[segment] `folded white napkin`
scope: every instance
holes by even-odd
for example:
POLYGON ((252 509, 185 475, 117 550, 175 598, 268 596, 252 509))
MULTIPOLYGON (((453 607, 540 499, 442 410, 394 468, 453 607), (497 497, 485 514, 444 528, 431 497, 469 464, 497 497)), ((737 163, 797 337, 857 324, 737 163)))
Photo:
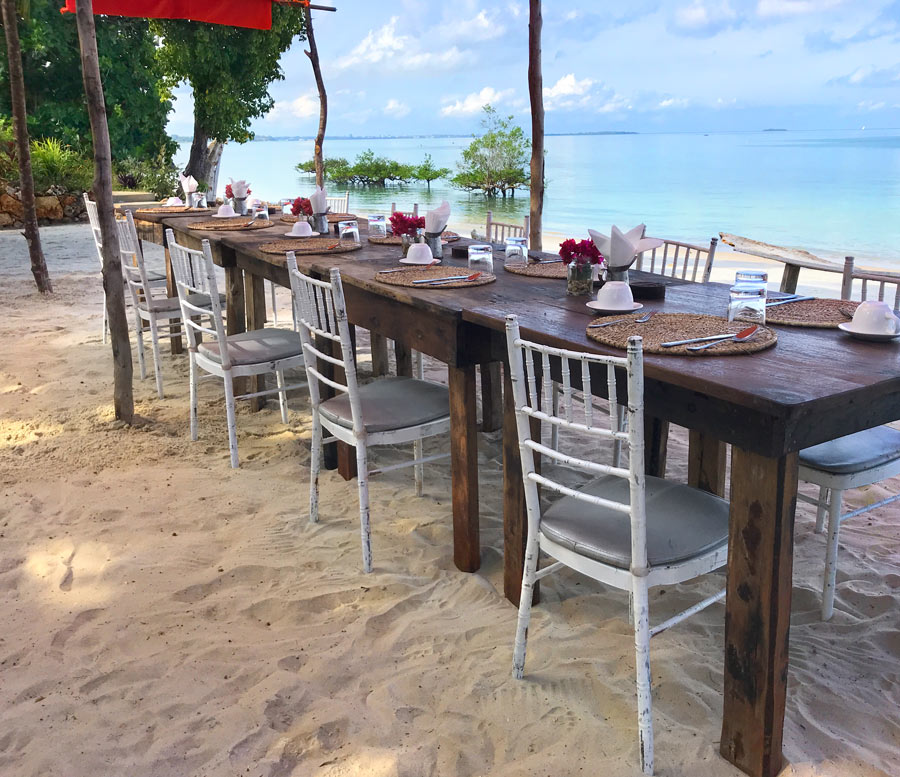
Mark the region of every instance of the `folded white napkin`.
POLYGON ((234 198, 239 199, 245 199, 248 193, 249 186, 245 180, 234 181, 233 179, 229 179, 234 198))
POLYGON ((182 188, 189 200, 191 194, 197 191, 198 185, 197 181, 191 176, 185 176, 180 172, 179 176, 182 188))
POLYGON ((425 219, 425 231, 428 233, 441 233, 449 221, 450 209, 450 205, 448 201, 444 200, 438 208, 426 212, 425 219))
POLYGON ((327 195, 325 190, 322 188, 317 186, 313 194, 309 197, 312 208, 313 214, 322 214, 326 212, 326 199, 327 195))
POLYGON ((642 224, 624 233, 613 225, 609 237, 593 230, 589 229, 589 234, 600 253, 605 257, 607 266, 616 269, 628 268, 633 262, 637 254, 662 245, 664 241, 659 239, 642 237, 646 226, 642 224))

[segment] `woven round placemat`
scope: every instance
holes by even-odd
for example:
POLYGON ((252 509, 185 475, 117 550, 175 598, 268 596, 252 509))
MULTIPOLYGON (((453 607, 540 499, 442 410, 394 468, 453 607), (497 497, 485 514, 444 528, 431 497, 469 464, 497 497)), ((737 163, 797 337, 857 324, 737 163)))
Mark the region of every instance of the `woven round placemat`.
POLYGON ((189 224, 188 227, 193 230, 206 231, 247 231, 263 229, 274 226, 274 222, 263 220, 256 220, 250 221, 250 217, 246 216, 238 216, 225 219, 211 219, 189 224))
POLYGON ((542 278, 563 279, 567 278, 567 265, 563 262, 553 262, 555 263, 538 264, 540 263, 524 264, 504 265, 504 269, 508 272, 519 275, 542 278))
POLYGON ((292 251, 297 255, 344 253, 355 251, 361 249, 361 244, 355 242, 341 244, 336 237, 311 237, 309 238, 279 240, 261 245, 258 249, 263 253, 269 254, 282 255, 288 251, 292 251))
POLYGON ((466 268, 439 266, 431 266, 429 267, 411 267, 389 273, 384 273, 376 275, 377 280, 389 285, 417 288, 427 288, 450 289, 485 285, 496 281, 496 275, 485 273, 475 280, 450 282, 436 285, 424 284, 415 284, 414 281, 425 279, 432 279, 458 276, 467 274, 466 268))
POLYGON ((772 347, 777 341, 777 333, 766 327, 760 327, 751 339, 741 343, 730 341, 699 351, 688 351, 686 345, 664 348, 659 344, 666 342, 740 331, 748 327, 748 323, 739 321, 729 322, 722 318, 706 315, 674 313, 657 313, 647 322, 642 324, 630 322, 639 317, 639 312, 626 317, 629 321, 601 328, 587 329, 586 333, 589 338, 602 344, 626 350, 628 338, 634 334, 643 337, 643 349, 645 353, 676 355, 705 356, 718 356, 753 353, 772 347))
POLYGON ((368 238, 369 242, 379 245, 401 245, 402 241, 401 236, 391 235, 387 235, 385 236, 369 236, 368 238))
POLYGON ((327 213, 327 219, 330 224, 336 223, 340 221, 351 220, 355 220, 358 218, 356 214, 346 213, 327 213))
POLYGON ((460 235, 452 231, 444 230, 441 234, 442 241, 451 242, 455 242, 460 239, 460 235))
POLYGON ((859 302, 855 301, 816 298, 816 299, 782 304, 767 309, 766 316, 767 323, 792 326, 816 328, 837 328, 839 323, 846 323, 851 320, 859 302))
POLYGON ((210 212, 211 209, 207 208, 200 209, 187 206, 161 206, 157 207, 144 207, 134 210, 135 215, 143 214, 162 213, 171 213, 173 214, 190 212, 199 215, 203 215, 210 212))

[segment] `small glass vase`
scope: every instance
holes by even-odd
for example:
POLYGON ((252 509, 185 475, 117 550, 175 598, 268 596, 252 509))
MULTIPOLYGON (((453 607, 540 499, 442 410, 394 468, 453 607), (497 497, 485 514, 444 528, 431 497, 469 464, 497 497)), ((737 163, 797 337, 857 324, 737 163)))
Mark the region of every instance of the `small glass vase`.
POLYGON ((567 266, 567 294, 574 296, 582 296, 589 295, 592 290, 592 266, 589 261, 580 266, 576 262, 572 261, 567 266))

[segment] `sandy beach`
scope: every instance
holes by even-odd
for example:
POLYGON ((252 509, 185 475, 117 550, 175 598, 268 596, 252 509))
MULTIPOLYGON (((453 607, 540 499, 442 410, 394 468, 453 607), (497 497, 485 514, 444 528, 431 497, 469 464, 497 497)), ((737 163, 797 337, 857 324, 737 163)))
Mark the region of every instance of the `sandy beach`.
MULTIPOLYGON (((23 237, 0 231, 0 487, 0 775, 7 777, 346 777, 638 775, 633 639, 624 595, 566 571, 542 583, 543 602, 534 610, 525 680, 510 678, 516 610, 502 597, 501 433, 479 434, 482 569, 464 575, 453 565, 449 461, 427 465, 424 497, 416 498, 408 469, 371 479, 374 573, 361 574, 356 488, 333 472, 322 473, 320 524, 307 523, 310 405, 304 391, 291 397, 289 425, 282 425, 276 404, 256 414, 240 406, 237 419, 241 469, 230 470, 221 385, 200 387, 200 441, 188 441, 188 359, 163 352, 166 399, 157 399, 152 378, 134 383, 140 425, 125 428, 113 420, 110 349, 101 343, 102 286, 87 225, 41 229, 55 294, 42 298, 31 280, 23 237)), ((895 505, 849 520, 842 528, 835 615, 827 624, 818 620, 825 537, 813 533, 813 508, 800 504, 797 513, 784 774, 802 777, 886 777, 900 773, 900 508, 895 505)), ((657 774, 667 777, 738 777, 741 773, 718 755, 722 705, 724 607, 719 603, 653 640, 651 651, 657 774)), ((723 585, 721 574, 693 583, 651 592, 651 620, 659 621, 723 585)), ((686 479, 687 434, 675 429, 670 440, 668 477, 686 479)), ((800 290, 837 292, 840 276, 803 272, 800 290)), ((759 261, 721 251, 712 280, 732 280, 734 267, 759 261)), ((900 489, 900 479, 848 494, 854 507, 900 489)), ((406 450, 376 450, 375 462, 400 461, 406 450)), ((360 373, 369 370, 368 344, 360 334, 360 373)), ((280 318, 289 319, 289 294, 279 290, 280 318)), ((428 376, 446 381, 446 368, 430 361, 428 376)), ((161 265, 161 248, 150 246, 150 264, 161 265)), ((445 447, 438 437, 425 446, 429 454, 445 447)), ((772 265, 770 287, 776 289, 781 267, 772 265)))

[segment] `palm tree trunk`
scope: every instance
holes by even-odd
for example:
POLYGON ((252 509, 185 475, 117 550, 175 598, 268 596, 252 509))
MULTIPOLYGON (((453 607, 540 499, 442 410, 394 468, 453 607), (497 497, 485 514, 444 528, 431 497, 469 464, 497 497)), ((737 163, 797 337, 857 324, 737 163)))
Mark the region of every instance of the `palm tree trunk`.
POLYGON ((529 0, 529 56, 528 79, 532 124, 532 149, 530 169, 530 249, 538 251, 542 250, 542 215, 544 196, 544 111, 542 93, 541 38, 542 23, 541 0, 529 0))
POLYGON ((94 197, 97 202, 102 244, 102 272, 114 363, 114 406, 116 418, 130 424, 134 414, 132 379, 133 371, 128 325, 125 309, 122 268, 112 195, 110 144, 103 89, 100 72, 92 5, 92 0, 78 0, 76 7, 76 19, 80 44, 83 80, 93 139, 95 172, 93 184, 94 197))
POLYGON ((23 208, 24 236, 28 246, 32 271, 38 290, 42 293, 52 293, 52 286, 42 249, 38 226, 27 123, 24 80, 15 0, 0 0, 7 48, 14 133, 16 141, 21 193, 23 208))
POLYGON ((306 32, 309 45, 309 50, 305 52, 311 61, 320 101, 320 113, 319 124, 314 147, 314 157, 316 172, 316 185, 324 188, 324 162, 322 145, 324 141, 327 121, 327 96, 322 76, 314 33, 310 9, 308 4, 305 8, 306 32))

